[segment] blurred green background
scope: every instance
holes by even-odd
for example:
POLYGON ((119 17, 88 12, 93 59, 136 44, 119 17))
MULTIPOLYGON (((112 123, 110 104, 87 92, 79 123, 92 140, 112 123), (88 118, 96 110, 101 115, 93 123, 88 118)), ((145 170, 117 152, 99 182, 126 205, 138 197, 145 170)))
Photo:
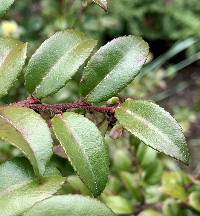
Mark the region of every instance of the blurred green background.
MULTIPOLYGON (((167 216, 200 215, 200 182, 193 177, 200 171, 200 65, 200 0, 109 0, 109 12, 104 12, 101 8, 89 1, 71 0, 17 0, 7 14, 0 21, 0 35, 6 37, 12 37, 29 42, 29 57, 42 42, 56 31, 68 28, 74 28, 82 31, 90 36, 99 40, 99 46, 118 36, 133 34, 142 36, 150 45, 151 54, 139 77, 125 89, 121 92, 120 97, 142 98, 155 101, 172 113, 182 127, 187 139, 192 156, 190 166, 187 167, 172 159, 164 157, 153 150, 145 146, 133 137, 125 133, 120 139, 114 139, 120 132, 120 128, 116 128, 106 133, 106 140, 110 148, 111 170, 110 180, 101 198, 110 207, 118 214, 127 215, 156 216, 163 215, 167 216), (190 208, 184 206, 185 200, 188 200, 190 208), (174 191, 179 191, 179 195, 174 191)), ((55 156, 54 161, 68 178, 68 182, 63 189, 62 193, 77 193, 88 194, 88 190, 84 187, 79 178, 75 176, 69 164, 55 156)), ((77 80, 80 76, 76 76, 69 84, 52 97, 46 98, 45 102, 52 103, 69 102, 79 97, 77 80)), ((0 103, 4 104, 21 100, 28 96, 23 84, 23 78, 21 78, 10 91, 8 96, 0 99, 0 103)), ((22 155, 18 150, 0 141, 0 162, 22 155)), ((102 116, 97 114, 95 121, 104 130, 106 126, 102 116)))

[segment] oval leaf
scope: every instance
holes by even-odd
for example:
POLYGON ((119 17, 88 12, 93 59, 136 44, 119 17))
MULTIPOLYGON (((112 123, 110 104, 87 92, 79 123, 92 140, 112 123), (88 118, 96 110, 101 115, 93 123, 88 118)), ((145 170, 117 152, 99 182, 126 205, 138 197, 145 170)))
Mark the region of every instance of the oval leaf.
POLYGON ((81 91, 82 95, 86 97, 89 102, 99 102, 104 101, 114 96, 118 93, 125 87, 135 78, 142 66, 145 62, 147 58, 149 50, 148 44, 139 37, 131 36, 126 37, 121 37, 113 40, 104 46, 100 48, 98 52, 92 57, 84 71, 83 74, 81 86, 81 91))
POLYGON ((10 161, 6 161, 6 162, 1 164, 0 167, 0 192, 10 187, 10 186, 19 184, 33 180, 35 177, 33 169, 30 163, 29 164, 26 158, 15 158, 14 160, 10 161))
POLYGON ((108 7, 107 0, 93 0, 93 2, 95 2, 97 4, 106 11, 107 11, 108 7))
POLYGON ((61 196, 55 196, 45 200, 37 204, 31 208, 28 212, 23 215, 26 216, 53 216, 57 215, 62 216, 87 216, 114 216, 114 213, 102 203, 100 201, 86 197, 79 195, 65 195, 61 196))
POLYGON ((44 173, 46 164, 49 160, 52 154, 52 141, 50 132, 48 127, 44 120, 36 113, 30 109, 19 107, 8 106, 6 107, 0 107, 0 138, 15 146, 21 150, 27 157, 30 161, 34 168, 36 174, 41 175, 44 173))
POLYGON ((29 63, 27 67, 25 78, 27 88, 29 93, 33 94, 38 98, 43 98, 52 94, 56 92, 62 88, 72 77, 77 71, 81 65, 83 65, 86 60, 96 45, 96 41, 87 37, 84 35, 78 32, 70 30, 58 32, 44 42, 31 58, 29 63))
MULTIPOLYGON (((35 179, 36 179, 33 168, 30 163, 26 158, 22 157, 17 157, 19 158, 14 158, 14 159, 10 161, 6 161, 6 162, 1 164, 0 167, 0 192, 6 189, 8 190, 9 187, 14 185, 21 184, 27 182, 29 182, 35 179)), ((45 177, 52 176, 57 176, 61 175, 57 168, 52 163, 48 163, 44 174, 45 177)))
POLYGON ((112 209, 112 211, 118 215, 130 215, 132 214, 134 210, 132 205, 130 201, 121 196, 104 196, 103 199, 107 206, 112 209))
POLYGON ((167 112, 162 108, 152 102, 137 100, 138 101, 128 100, 117 109, 116 110, 116 117, 122 126, 125 128, 142 141, 147 145, 153 148, 158 151, 162 152, 183 162, 187 164, 189 163, 189 154, 187 145, 182 131, 180 127, 173 117, 167 112))
POLYGON ((11 161, 6 162, 0 165, 0 186, 1 184, 0 193, 0 216, 9 216, 20 215, 27 210, 32 207, 35 203, 43 200, 44 199, 48 198, 59 190, 65 179, 59 176, 52 176, 46 177, 39 181, 34 174, 32 168, 28 162, 25 158, 18 158, 11 161))
POLYGON ((7 191, 0 193, 0 215, 3 216, 9 216, 20 215, 27 210, 32 207, 35 203, 45 199, 49 197, 53 194, 57 192, 60 188, 64 180, 63 177, 57 176, 54 176, 50 177, 45 177, 43 180, 42 184, 39 184, 38 180, 35 180, 31 182, 15 186, 7 191))
POLYGON ((14 0, 0 0, 0 16, 2 16, 14 2, 14 0))
POLYGON ((189 197, 189 203, 194 209, 200 213, 200 192, 198 191, 194 191, 196 192, 192 192, 189 197))
MULTIPOLYGON (((27 49, 27 44, 13 39, 0 38, 0 97, 6 95, 8 91, 16 80, 22 70, 23 66, 25 62, 27 49)), ((1 6, 1 1, 0 4, 1 6)))
POLYGON ((104 188, 107 182, 109 168, 108 155, 107 149, 105 145, 104 141, 100 132, 94 124, 86 118, 81 115, 69 112, 67 112, 62 116, 55 116, 52 122, 53 129, 57 137, 65 151, 74 168, 78 173, 81 178, 88 188, 90 189, 94 196, 100 195, 104 188))

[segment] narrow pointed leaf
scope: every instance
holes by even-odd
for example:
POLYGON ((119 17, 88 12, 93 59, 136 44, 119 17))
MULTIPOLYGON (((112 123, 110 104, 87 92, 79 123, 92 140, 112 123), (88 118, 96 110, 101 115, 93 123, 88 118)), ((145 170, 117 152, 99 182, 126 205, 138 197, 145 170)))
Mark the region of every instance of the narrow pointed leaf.
POLYGON ((26 213, 22 216, 53 216, 57 215, 62 216, 114 216, 115 214, 107 207, 104 204, 97 200, 86 197, 79 195, 64 195, 62 196, 55 196, 45 200, 39 203, 34 206, 26 213))
POLYGON ((93 1, 106 11, 108 10, 108 5, 107 0, 93 0, 93 1))
MULTIPOLYGON (((27 44, 13 39, 1 38, 0 39, 0 97, 6 95, 8 91, 16 80, 22 70, 23 66, 25 62, 27 49, 27 44)), ((0 3, 0 8, 1 6, 1 1, 0 3)))
POLYGON ((33 206, 37 202, 41 201, 44 199, 48 198, 59 190, 65 179, 60 176, 52 176, 44 177, 40 182, 34 174, 33 170, 28 161, 24 158, 18 158, 11 161, 6 162, 0 165, 0 213, 1 216, 15 216, 20 215, 33 206))
POLYGON ((137 100, 138 101, 128 100, 117 109, 116 110, 116 117, 121 125, 146 144, 155 149, 181 161, 187 164, 189 163, 189 154, 187 145, 182 131, 180 127, 173 117, 167 112, 162 108, 152 102, 137 100))
POLYGON ((52 141, 50 132, 48 127, 44 120, 40 116, 40 115, 29 109, 20 107, 6 106, 8 107, 0 107, 0 138, 15 146, 21 150, 26 156, 30 161, 34 168, 36 175, 43 175, 44 171, 45 171, 45 167, 50 158, 52 154, 52 141))
POLYGON ((135 78, 142 66, 145 62, 148 55, 149 49, 148 44, 139 37, 131 36, 121 37, 113 40, 104 46, 99 49, 96 54, 92 57, 84 71, 83 74, 81 86, 81 91, 82 95, 86 97, 89 102, 99 102, 107 100, 112 97, 115 96, 135 78))
POLYGON ((9 8, 14 2, 14 0, 0 0, 0 16, 2 16, 9 8))
POLYGON ((80 115, 73 113, 68 112, 61 116, 55 116, 52 122, 53 129, 57 137, 65 151, 74 168, 78 173, 82 180, 90 190, 94 196, 100 195, 104 188, 107 182, 109 168, 108 155, 107 149, 105 145, 104 141, 100 132, 94 124, 86 118, 80 115))
POLYGON ((33 94, 38 98, 43 98, 57 92, 59 90, 67 83, 78 70, 81 65, 83 65, 86 60, 90 55, 92 51, 96 45, 96 41, 87 37, 79 32, 68 30, 64 31, 58 32, 51 37, 42 44, 32 57, 27 67, 25 78, 27 88, 29 93, 33 94))

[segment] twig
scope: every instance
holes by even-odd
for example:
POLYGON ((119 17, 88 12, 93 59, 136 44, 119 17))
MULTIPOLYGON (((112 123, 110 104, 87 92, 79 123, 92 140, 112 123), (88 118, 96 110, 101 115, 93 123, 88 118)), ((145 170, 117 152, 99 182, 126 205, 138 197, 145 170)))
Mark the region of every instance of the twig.
POLYGON ((22 101, 15 103, 9 105, 11 106, 15 106, 26 107, 34 110, 37 111, 49 112, 55 114, 61 114, 64 112, 68 110, 77 109, 82 109, 90 111, 94 111, 104 113, 113 114, 115 111, 116 107, 114 106, 97 106, 93 105, 81 100, 78 100, 71 103, 59 104, 42 104, 38 99, 31 97, 23 101, 22 101))

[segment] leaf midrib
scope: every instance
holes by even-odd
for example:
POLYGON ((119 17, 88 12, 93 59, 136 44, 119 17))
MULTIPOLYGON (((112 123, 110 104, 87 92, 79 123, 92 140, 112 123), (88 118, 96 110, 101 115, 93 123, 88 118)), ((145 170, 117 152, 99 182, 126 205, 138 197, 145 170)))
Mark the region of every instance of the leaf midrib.
MULTIPOLYGON (((88 97, 93 94, 94 90, 95 92, 96 90, 99 86, 100 85, 106 80, 115 69, 116 68, 122 63, 125 58, 126 60, 126 56, 130 54, 129 53, 133 51, 133 47, 129 48, 126 54, 119 59, 118 63, 111 68, 109 72, 105 74, 106 75, 102 77, 104 78, 100 80, 99 81, 95 87, 94 87, 92 91, 88 91, 90 92, 85 96, 88 97)), ((136 45, 138 46, 135 46, 135 49, 137 49, 142 42, 141 40, 141 42, 136 45)), ((98 51, 97 53, 94 55, 98 55, 98 51)), ((100 53, 100 50, 99 51, 100 53)), ((88 66, 89 68, 89 65, 88 66)))
MULTIPOLYGON (((40 88, 42 83, 47 79, 48 79, 48 74, 52 71, 53 71, 56 66, 59 65, 60 62, 68 56, 75 50, 80 46, 84 45, 84 43, 90 41, 94 41, 91 39, 85 39, 83 40, 82 40, 69 50, 63 55, 52 65, 50 69, 46 70, 48 71, 46 72, 44 77, 42 77, 42 78, 35 89, 34 92, 34 93, 38 94, 37 93, 40 88)), ((60 88, 60 87, 59 87, 49 94, 50 95, 56 93, 60 88)), ((66 84, 68 80, 67 80, 63 86, 62 84, 61 88, 64 87, 66 84)), ((71 78, 73 76, 72 74, 71 78)))
POLYGON ((36 93, 37 91, 37 89, 39 89, 42 83, 48 76, 48 75, 53 69, 54 68, 58 65, 59 65, 59 64, 62 60, 63 59, 67 56, 75 49, 81 44, 86 41, 90 41, 92 39, 86 39, 82 40, 80 37, 80 41, 74 46, 70 49, 68 51, 64 52, 64 55, 60 55, 62 56, 56 60, 58 61, 55 61, 55 63, 51 65, 51 67, 46 70, 46 74, 45 72, 44 75, 37 84, 37 85, 34 90, 33 92, 36 93))
POLYGON ((163 133, 163 131, 156 127, 149 121, 148 121, 143 117, 137 113, 134 113, 133 111, 126 109, 125 108, 125 112, 129 115, 134 116, 132 117, 138 120, 144 124, 147 128, 151 128, 154 132, 155 131, 157 132, 154 134, 158 134, 165 139, 167 143, 171 143, 173 146, 174 144, 171 140, 167 134, 163 133))
MULTIPOLYGON (((71 127, 69 126, 68 125, 66 120, 64 120, 65 125, 71 133, 73 136, 75 140, 78 144, 80 150, 82 151, 85 156, 87 162, 90 168, 94 181, 95 185, 95 189, 97 193, 99 192, 97 188, 98 188, 97 181, 97 180, 93 171, 93 169, 90 162, 89 163, 89 159, 86 153, 84 148, 80 148, 82 146, 78 143, 82 143, 81 142, 77 135, 76 134, 75 130, 71 127)), ((67 155, 67 152, 66 153, 67 155)), ((78 173, 78 170, 77 171, 78 173)))

